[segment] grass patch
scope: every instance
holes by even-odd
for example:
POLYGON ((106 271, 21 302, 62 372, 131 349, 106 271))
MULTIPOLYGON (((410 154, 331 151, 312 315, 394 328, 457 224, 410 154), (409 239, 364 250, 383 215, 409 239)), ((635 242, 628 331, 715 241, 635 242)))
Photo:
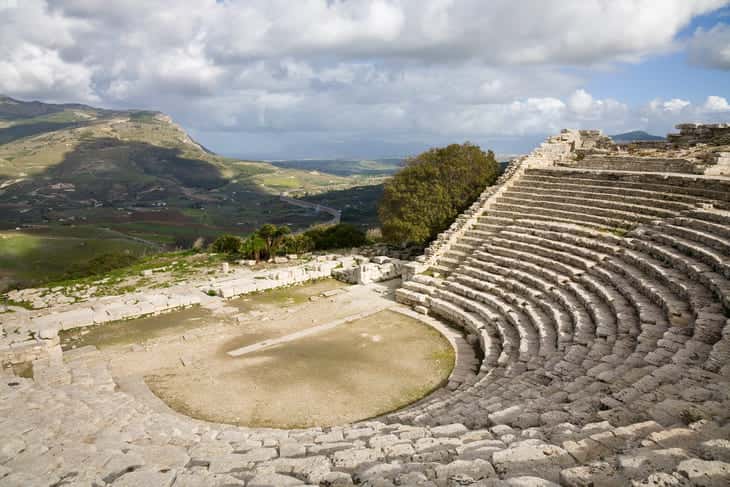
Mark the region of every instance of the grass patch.
POLYGON ((143 344, 150 340, 170 334, 179 334, 187 330, 200 327, 203 320, 210 312, 196 305, 185 309, 159 315, 107 323, 102 326, 93 326, 61 331, 60 335, 61 345, 64 350, 90 345, 96 346, 101 349, 114 346, 133 344, 143 344))
POLYGON ((7 306, 19 307, 25 309, 32 310, 33 308, 31 303, 27 301, 18 301, 10 299, 6 296, 0 296, 0 304, 7 306))
POLYGON ((601 231, 605 233, 609 233, 618 237, 623 238, 628 234, 630 230, 625 228, 615 227, 613 228, 602 228, 601 231))

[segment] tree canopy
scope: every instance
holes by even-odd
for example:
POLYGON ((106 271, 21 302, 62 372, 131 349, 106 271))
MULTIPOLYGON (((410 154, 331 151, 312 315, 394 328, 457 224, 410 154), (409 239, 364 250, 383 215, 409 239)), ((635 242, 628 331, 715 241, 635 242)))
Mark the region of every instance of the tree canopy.
POLYGON ((441 148, 434 148, 408 160, 406 166, 385 183, 383 196, 378 207, 378 213, 382 228, 383 238, 392 243, 426 243, 448 227, 481 193, 485 187, 494 183, 499 175, 499 166, 492 151, 485 152, 478 146, 467 142, 461 145, 454 144, 441 148))

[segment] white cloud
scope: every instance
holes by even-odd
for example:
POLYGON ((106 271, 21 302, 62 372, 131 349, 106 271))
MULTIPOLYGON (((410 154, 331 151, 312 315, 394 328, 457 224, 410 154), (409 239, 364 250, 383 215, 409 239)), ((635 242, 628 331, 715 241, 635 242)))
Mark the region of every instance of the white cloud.
POLYGON ((726 98, 718 96, 709 96, 705 102, 703 106, 703 110, 710 112, 726 112, 730 111, 730 105, 726 98))
MULTIPOLYGON (((584 81, 578 73, 675 49, 677 35, 695 17, 729 3, 725 0, 663 0, 659 9, 654 0, 522 0, 384 0, 358 1, 320 0, 225 0, 25 0, 0 13, 0 92, 25 98, 93 102, 108 106, 162 109, 199 133, 263 132, 349 134, 353 137, 412 137, 542 134, 567 126, 623 127, 644 120, 664 120, 700 109, 681 99, 661 101, 652 109, 633 110, 616 100, 596 98, 582 88, 584 81), (563 69, 567 66, 581 67, 581 71, 563 69)), ((696 32, 692 44, 699 47, 725 35, 723 28, 696 32)), ((722 113, 722 102, 707 99, 705 113, 722 113)))
POLYGON ((690 60, 697 64, 708 67, 726 70, 730 70, 730 25, 721 23, 708 30, 700 28, 695 32, 689 44, 689 54, 690 60))
POLYGON ((679 112, 691 104, 688 100, 684 100, 675 98, 669 100, 662 103, 661 104, 662 109, 666 111, 674 113, 679 112))

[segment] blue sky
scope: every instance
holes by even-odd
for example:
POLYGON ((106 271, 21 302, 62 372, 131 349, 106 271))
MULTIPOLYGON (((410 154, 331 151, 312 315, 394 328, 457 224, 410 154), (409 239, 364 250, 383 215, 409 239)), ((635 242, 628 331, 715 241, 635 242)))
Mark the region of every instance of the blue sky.
POLYGON ((669 99, 678 97, 701 103, 710 93, 721 95, 726 97, 730 96, 730 73, 725 69, 701 67, 691 64, 688 59, 687 51, 680 46, 689 41, 698 28, 710 29, 719 23, 730 23, 730 6, 709 14, 696 17, 677 36, 677 40, 680 45, 677 50, 669 53, 652 55, 638 64, 624 63, 616 66, 614 71, 604 73, 600 72, 587 73, 588 79, 585 89, 598 97, 616 97, 628 103, 637 104, 653 98, 669 99))
POLYGON ((365 158, 412 154, 433 146, 469 140, 502 153, 526 152, 546 136, 565 128, 599 128, 610 134, 637 129, 663 134, 682 121, 730 122, 730 0, 371 0, 349 1, 307 0, 116 0, 28 0, 0 3, 0 93, 20 98, 59 102, 80 102, 111 108, 141 108, 166 112, 201 142, 219 153, 257 159, 358 157, 365 158))

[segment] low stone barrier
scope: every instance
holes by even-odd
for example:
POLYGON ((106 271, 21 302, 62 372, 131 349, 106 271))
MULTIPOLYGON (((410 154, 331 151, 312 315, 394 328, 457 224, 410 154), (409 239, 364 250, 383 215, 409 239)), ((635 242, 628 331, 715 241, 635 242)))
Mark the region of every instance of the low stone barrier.
MULTIPOLYGON (((239 295, 293 285, 313 280, 330 277, 335 269, 354 269, 366 259, 355 256, 342 256, 326 255, 317 257, 314 261, 294 266, 268 269, 257 272, 244 270, 205 282, 184 284, 163 290, 148 290, 117 296, 94 298, 82 303, 70 304, 54 310, 47 309, 0 314, 0 365, 5 366, 36 359, 44 355, 49 347, 56 347, 59 342, 58 335, 60 331, 159 314, 199 304, 206 300, 221 298, 231 298, 239 295)), ((390 271, 381 274, 397 277, 398 268, 390 263, 390 271)))
POLYGON ((312 280, 330 277, 335 268, 352 262, 352 258, 344 258, 336 260, 328 260, 309 263, 297 266, 266 271, 253 275, 243 277, 218 279, 199 288, 209 294, 214 294, 223 298, 230 298, 240 295, 298 284, 312 280))
POLYGON ((369 262, 365 262, 358 264, 351 268, 335 269, 333 273, 333 277, 344 282, 355 284, 364 284, 384 281, 400 277, 406 261, 379 256, 374 258, 369 262))

